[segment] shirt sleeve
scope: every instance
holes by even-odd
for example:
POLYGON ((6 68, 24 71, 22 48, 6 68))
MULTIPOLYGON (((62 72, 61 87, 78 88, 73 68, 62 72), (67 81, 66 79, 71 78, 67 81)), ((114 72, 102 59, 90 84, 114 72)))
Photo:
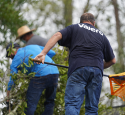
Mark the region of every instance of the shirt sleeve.
MULTIPOLYGON (((14 58, 11 65, 10 66, 10 73, 13 74, 18 73, 18 68, 17 68, 22 62, 21 58, 18 56, 18 53, 16 57, 14 57, 14 58)), ((10 79, 8 83, 8 87, 7 90, 11 90, 12 85, 14 85, 14 82, 11 75, 10 78, 10 79)))
POLYGON ((71 25, 69 26, 66 27, 66 28, 59 31, 62 35, 62 39, 58 41, 58 44, 62 46, 66 46, 66 47, 70 48, 71 40, 73 30, 73 26, 71 25))
MULTIPOLYGON (((10 79, 8 83, 8 88, 7 88, 10 92, 12 85, 14 85, 14 82, 11 76, 10 75, 10 79)), ((17 68, 13 67, 12 68, 12 64, 10 67, 11 71, 10 73, 13 74, 18 72, 17 68)))
POLYGON ((10 91, 12 86, 13 84, 14 86, 14 81, 13 81, 11 76, 10 75, 10 79, 8 83, 8 88, 6 89, 10 91))
POLYGON ((103 54, 104 52, 104 58, 105 62, 109 62, 110 61, 114 58, 115 58, 115 56, 113 52, 112 48, 107 38, 105 36, 105 40, 104 44, 105 43, 104 50, 103 54))

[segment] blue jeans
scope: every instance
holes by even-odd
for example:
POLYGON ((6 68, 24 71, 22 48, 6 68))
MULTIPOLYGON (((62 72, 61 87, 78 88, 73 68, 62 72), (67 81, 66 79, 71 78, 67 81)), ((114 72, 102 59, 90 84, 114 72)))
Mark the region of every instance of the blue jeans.
POLYGON ((67 82, 67 84, 65 94, 65 115, 79 115, 81 106, 83 102, 84 98, 84 94, 85 96, 85 115, 98 115, 98 105, 101 91, 102 83, 102 73, 100 69, 95 67, 82 67, 77 69, 70 75, 70 76, 67 82))
POLYGON ((27 107, 25 113, 27 115, 34 115, 34 113, 36 109, 38 102, 44 89, 46 89, 45 94, 46 102, 45 100, 44 106, 45 108, 43 113, 41 114, 44 115, 53 115, 54 104, 54 100, 56 95, 56 91, 58 82, 58 76, 60 75, 56 74, 51 74, 53 75, 49 75, 41 77, 35 77, 30 80, 30 82, 27 92, 27 107))

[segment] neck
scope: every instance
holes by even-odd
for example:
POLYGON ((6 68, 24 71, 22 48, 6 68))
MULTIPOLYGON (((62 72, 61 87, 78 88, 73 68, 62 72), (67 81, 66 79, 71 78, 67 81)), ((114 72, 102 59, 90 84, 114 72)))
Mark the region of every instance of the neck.
POLYGON ((31 34, 31 35, 27 37, 26 41, 27 41, 32 38, 33 34, 31 34))
POLYGON ((92 24, 90 21, 85 21, 82 23, 87 23, 93 25, 91 26, 95 26, 93 22, 92 24))

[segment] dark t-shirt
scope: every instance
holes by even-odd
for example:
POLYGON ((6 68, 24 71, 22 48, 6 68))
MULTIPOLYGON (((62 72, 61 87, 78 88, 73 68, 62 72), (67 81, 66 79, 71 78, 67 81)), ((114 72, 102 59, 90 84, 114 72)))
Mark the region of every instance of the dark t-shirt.
POLYGON ((48 40, 49 39, 45 39, 37 35, 33 35, 31 38, 31 40, 30 38, 26 44, 27 45, 34 45, 32 44, 36 45, 45 46, 48 40))
POLYGON ((77 24, 71 25, 60 31, 62 35, 62 38, 59 42, 58 40, 59 45, 68 47, 70 52, 69 53, 69 65, 68 76, 76 69, 83 66, 88 66, 97 67, 101 69, 103 73, 103 68, 104 64, 103 63, 103 59, 107 62, 112 60, 115 57, 112 49, 108 40, 104 34, 99 30, 97 29, 93 26, 89 24, 85 23, 81 23, 77 24))

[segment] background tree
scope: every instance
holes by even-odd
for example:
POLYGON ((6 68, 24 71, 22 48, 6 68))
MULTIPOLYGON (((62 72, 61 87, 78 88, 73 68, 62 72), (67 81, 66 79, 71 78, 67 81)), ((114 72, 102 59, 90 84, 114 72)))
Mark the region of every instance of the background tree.
MULTIPOLYGON (((26 0, 18 0, 20 1, 11 0, 7 1, 9 0, 0 0, 0 10, 1 8, 0 15, 0 51, 1 53, 0 58, 1 58, 0 60, 5 58, 2 57, 3 56, 5 57, 5 48, 10 41, 15 41, 15 39, 14 39, 17 34, 17 29, 21 26, 29 23, 26 22, 28 21, 24 19, 22 14, 21 13, 21 8, 20 8, 25 1, 26 0)), ((5 71, 6 65, 8 68, 9 64, 9 63, 8 60, 5 64, 1 65, 4 69, 5 71)))
MULTIPOLYGON (((125 25, 123 20, 125 15, 124 7, 125 1, 123 0, 106 0, 108 1, 101 0, 95 1, 85 0, 82 3, 81 0, 73 0, 75 1, 70 0, 66 1, 67 0, 39 0, 41 1, 33 0, 9 0, 11 1, 5 0, 0 0, 1 5, 0 6, 1 10, 0 15, 0 24, 1 28, 0 29, 1 37, 0 41, 1 47, 1 52, 6 50, 3 50, 7 43, 15 40, 16 32, 19 27, 23 25, 28 25, 32 28, 36 27, 37 29, 36 33, 41 35, 46 38, 50 38, 51 35, 57 31, 73 23, 79 23, 79 18, 83 12, 90 12, 94 14, 96 18, 96 27, 104 32, 107 37, 108 37, 111 44, 116 54, 117 62, 113 67, 104 72, 108 74, 124 72, 124 29, 125 31, 124 25, 125 25), (75 6, 79 3, 78 7, 75 6)), ((64 115, 65 112, 64 107, 64 100, 65 88, 67 80, 67 69, 59 68, 60 73, 58 89, 57 90, 57 95, 55 103, 54 115, 64 115)), ((103 85, 103 91, 102 89, 103 96, 100 100, 99 109, 99 115, 104 114, 113 114, 114 110, 109 106, 113 106, 115 100, 121 103, 121 101, 118 97, 117 99, 111 96, 110 93, 107 93, 107 87, 105 87, 106 81, 103 85), (104 97, 108 97, 106 102, 104 97)), ((19 77, 19 83, 23 84, 19 90, 22 93, 19 98, 15 96, 13 99, 16 100, 23 100, 21 104, 17 109, 16 114, 22 110, 23 110, 26 105, 25 98, 25 92, 22 92, 23 91, 27 85, 25 81, 29 82, 29 79, 25 78, 25 75, 21 73, 18 73, 19 77), (23 76, 24 78, 20 78, 19 76, 23 76)), ((68 65, 68 49, 60 47, 57 44, 54 50, 59 53, 53 58, 56 64, 68 65)), ((10 66, 6 62, 1 60, 1 65, 0 80, 2 85, 6 88, 6 83, 2 83, 5 79, 5 71, 3 68, 3 66, 7 68, 10 66)), ((35 115, 40 114, 44 109, 43 105, 44 101, 44 92, 36 109, 35 115)), ((83 103, 80 113, 80 115, 84 114, 85 110, 84 108, 85 104, 83 103)), ((124 109, 117 109, 117 112, 124 114, 124 109)), ((16 102, 16 103, 13 107, 17 107, 20 103, 16 102)), ((16 74, 14 77, 17 78, 16 74)), ((109 81, 108 84, 109 86, 109 81)))
POLYGON ((21 13, 20 14, 21 10, 20 7, 25 0, 21 0, 14 2, 14 0, 13 1, 11 0, 10 1, 6 0, 2 1, 4 0, 0 0, 0 10, 1 8, 0 17, 0 31, 2 35, 3 33, 3 37, 1 37, 0 44, 1 45, 3 46, 6 42, 12 40, 12 37, 16 35, 17 35, 17 29, 22 25, 27 24, 27 21, 23 19, 23 17, 21 13), (9 35, 9 39, 8 37, 9 35))

